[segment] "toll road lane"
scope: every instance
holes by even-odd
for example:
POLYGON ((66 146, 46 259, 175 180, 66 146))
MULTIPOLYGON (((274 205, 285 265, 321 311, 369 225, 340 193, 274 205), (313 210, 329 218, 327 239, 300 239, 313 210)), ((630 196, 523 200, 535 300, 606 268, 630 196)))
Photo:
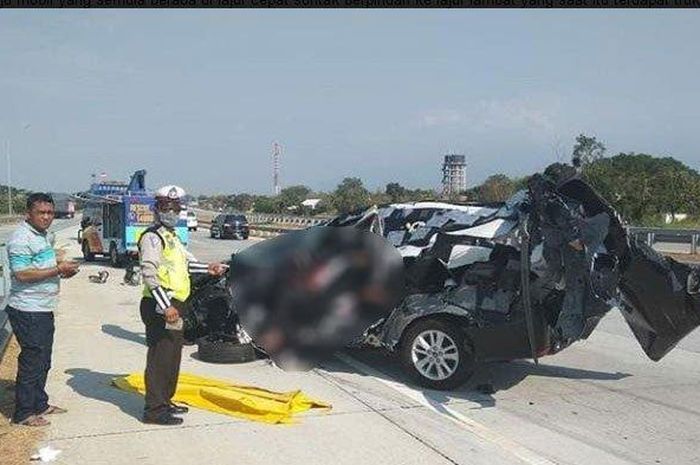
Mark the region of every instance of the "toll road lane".
MULTIPOLYGON (((466 385, 449 393, 414 388, 394 359, 375 351, 352 351, 310 372, 285 372, 263 361, 241 364, 208 364, 197 360, 197 346, 185 347, 182 371, 283 391, 299 389, 334 406, 332 412, 305 414, 298 425, 278 427, 255 424, 192 408, 183 426, 172 428, 153 427, 139 422, 144 399, 109 386, 112 376, 143 371, 145 356, 143 329, 138 312, 141 288, 122 285, 119 277, 101 285, 88 282, 87 276, 104 267, 99 263, 86 264, 79 275, 63 283, 49 389, 53 403, 69 408, 69 413, 52 418, 44 443, 62 450, 63 463, 156 464, 171 461, 182 464, 219 463, 276 464, 284 462, 291 465, 379 463, 404 464, 630 464, 691 464, 700 462, 698 447, 700 416, 697 397, 700 386, 700 360, 694 334, 659 363, 649 361, 626 328, 619 324, 620 313, 612 311, 587 341, 578 342, 555 356, 543 358, 539 366, 527 361, 484 365, 466 385)), ((193 234, 191 249, 201 260, 221 260, 254 241, 210 240, 206 230, 193 234)), ((80 249, 73 240, 68 255, 80 256, 80 249)), ((71 231, 59 232, 59 240, 68 240, 71 231)))

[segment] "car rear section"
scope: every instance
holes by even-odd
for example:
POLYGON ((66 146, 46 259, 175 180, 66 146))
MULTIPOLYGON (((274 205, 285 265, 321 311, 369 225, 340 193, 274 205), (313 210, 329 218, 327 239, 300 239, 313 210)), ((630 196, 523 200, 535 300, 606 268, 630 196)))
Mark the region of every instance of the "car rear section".
POLYGON ((246 240, 249 236, 249 225, 245 216, 241 215, 230 215, 226 217, 221 225, 221 237, 226 238, 241 239, 246 240))

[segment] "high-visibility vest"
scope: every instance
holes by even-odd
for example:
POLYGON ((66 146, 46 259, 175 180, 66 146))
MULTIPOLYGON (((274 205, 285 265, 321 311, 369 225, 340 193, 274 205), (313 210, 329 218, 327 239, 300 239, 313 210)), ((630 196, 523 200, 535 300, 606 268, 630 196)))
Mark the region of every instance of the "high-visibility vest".
MULTIPOLYGON (((154 232, 161 238, 163 246, 162 259, 157 271, 157 278, 160 286, 167 291, 171 298, 184 302, 190 296, 190 278, 188 268, 188 260, 185 248, 176 233, 162 226, 158 227, 150 228, 145 232, 154 232)), ((148 286, 144 285, 143 297, 153 297, 148 286)))

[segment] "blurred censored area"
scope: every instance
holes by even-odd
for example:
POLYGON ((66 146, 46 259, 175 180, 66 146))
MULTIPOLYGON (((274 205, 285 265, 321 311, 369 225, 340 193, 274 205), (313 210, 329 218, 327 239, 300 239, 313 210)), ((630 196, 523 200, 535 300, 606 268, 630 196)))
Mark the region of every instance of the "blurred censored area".
POLYGON ((400 302, 403 286, 403 271, 402 260, 396 249, 380 235, 354 228, 318 227, 283 235, 254 245, 232 257, 228 283, 241 324, 257 344, 282 368, 305 369, 332 355, 334 351, 348 344, 373 323, 385 316, 400 302))

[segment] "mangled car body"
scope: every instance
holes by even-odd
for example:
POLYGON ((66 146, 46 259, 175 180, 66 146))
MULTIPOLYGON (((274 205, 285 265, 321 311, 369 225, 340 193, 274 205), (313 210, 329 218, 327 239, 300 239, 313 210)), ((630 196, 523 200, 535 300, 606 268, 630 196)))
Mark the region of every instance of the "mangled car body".
MULTIPOLYGON (((219 282, 194 294, 204 299, 196 306, 189 334, 232 351, 242 336, 238 318, 256 342, 266 348, 264 328, 275 327, 275 336, 297 338, 296 349, 325 331, 329 344, 312 343, 305 348, 319 356, 331 352, 339 337, 370 314, 368 310, 345 312, 336 297, 364 295, 359 288, 369 283, 351 277, 365 274, 388 256, 382 247, 398 253, 398 266, 402 271, 400 291, 391 305, 386 304, 376 323, 363 325, 352 344, 382 348, 398 355, 404 368, 419 384, 438 389, 450 389, 462 383, 480 362, 540 357, 558 352, 577 340, 588 338, 606 312, 619 308, 649 359, 659 360, 700 323, 700 280, 697 270, 665 257, 628 236, 619 216, 586 182, 575 176, 558 181, 556 176, 533 175, 526 188, 504 203, 483 205, 456 205, 437 201, 386 205, 334 218, 319 226, 260 243, 233 257, 227 283, 219 282), (348 260, 350 250, 366 252, 373 248, 373 263, 364 262, 369 268, 350 266, 329 281, 328 292, 315 293, 310 286, 348 260), (381 247, 369 247, 366 238, 351 235, 339 241, 336 230, 358 230, 382 237, 381 247), (240 297, 248 293, 263 297, 241 302, 240 297)), ((380 308, 373 301, 370 312, 380 308)))
POLYGON ((433 202, 388 205, 333 219, 325 226, 365 228, 383 236, 399 250, 405 264, 406 286, 404 300, 389 315, 372 325, 356 343, 383 348, 398 354, 405 369, 421 384, 438 389, 454 388, 469 376, 478 362, 540 357, 558 352, 574 341, 587 338, 604 315, 615 307, 620 310, 649 359, 659 360, 700 323, 697 270, 662 256, 644 244, 629 239, 618 215, 585 181, 574 177, 561 183, 537 174, 529 179, 528 188, 501 205, 457 205, 433 202))

